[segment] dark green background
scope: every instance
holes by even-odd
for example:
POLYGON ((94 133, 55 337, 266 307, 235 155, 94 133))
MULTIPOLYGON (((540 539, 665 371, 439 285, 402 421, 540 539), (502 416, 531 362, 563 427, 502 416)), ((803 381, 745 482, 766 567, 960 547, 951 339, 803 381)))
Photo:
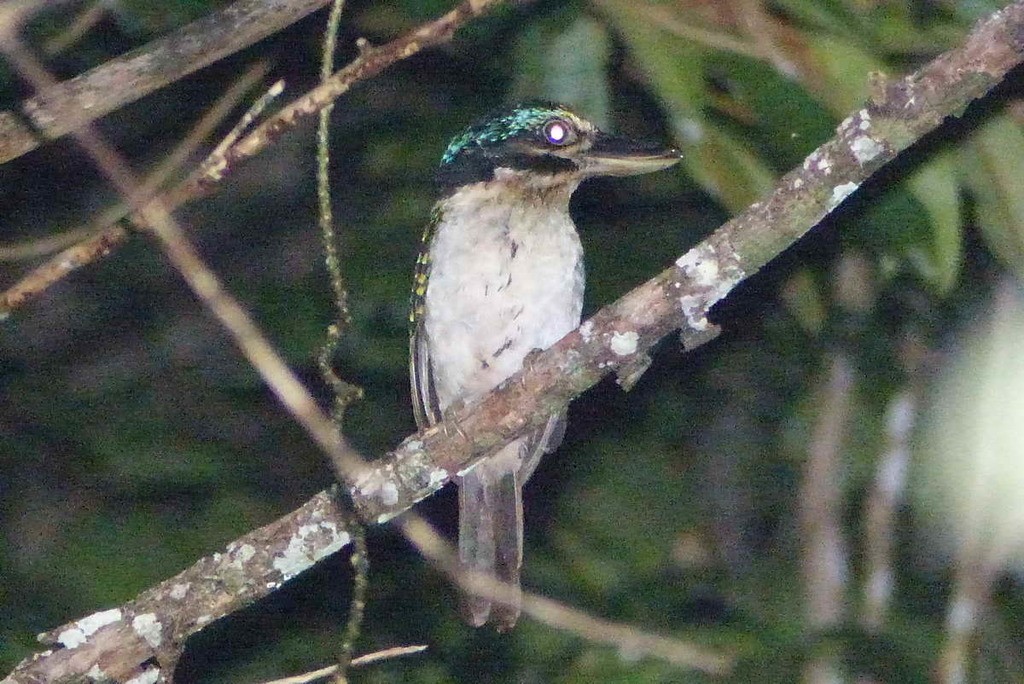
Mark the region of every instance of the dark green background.
MULTIPOLYGON (((896 594, 887 628, 870 636, 859 627, 864 498, 883 444, 883 414, 896 393, 930 377, 907 366, 906 345, 942 351, 968 312, 980 310, 996 280, 1022 271, 1024 217, 1013 211, 1022 189, 1021 124, 1004 108, 1019 92, 1019 73, 1005 87, 886 169, 831 218, 715 309, 722 337, 690 354, 671 338, 659 345, 651 369, 629 395, 607 380, 572 405, 566 444, 543 463, 527 489, 525 586, 596 615, 738 652, 735 682, 795 682, 815 643, 803 619, 798 486, 828 360, 841 353, 857 370, 840 487, 851 568, 847 622, 826 640, 840 651, 847 673, 887 682, 926 682, 938 654, 950 586, 949 557, 904 506, 898 521, 896 594), (838 268, 863 263, 865 276, 837 287, 838 268)), ((589 182, 574 196, 573 209, 587 253, 589 312, 659 271, 804 158, 866 94, 869 70, 903 73, 958 42, 973 22, 1001 3, 789 0, 765 4, 766 18, 785 29, 797 60, 757 59, 671 32, 663 15, 709 33, 741 36, 742 3, 635 4, 621 0, 594 4, 545 2, 503 9, 468 26, 450 45, 411 58, 338 99, 333 119, 334 203, 353 315, 336 367, 367 394, 348 414, 344 432, 366 454, 381 454, 414 429, 407 385, 406 299, 420 233, 433 201, 432 172, 447 141, 468 122, 509 99, 543 97, 569 101, 608 129, 680 145, 686 164, 654 176, 589 182)), ((120 602, 296 506, 332 481, 323 457, 294 423, 150 241, 139 236, 110 257, 82 270, 0 324, 0 672, 35 650, 34 634, 120 602)), ((204 255, 314 392, 329 403, 313 362, 332 312, 316 224, 313 130, 307 123, 233 174, 216 195, 179 212, 204 255)), ((633 659, 526 619, 508 636, 467 628, 457 619, 453 589, 389 527, 370 529, 370 596, 359 653, 412 642, 429 644, 429 653, 352 674, 357 682, 684 682, 704 679, 655 661, 633 659)), ((301 576, 264 601, 208 628, 190 642, 178 674, 181 682, 253 682, 328 665, 344 624, 352 579, 345 552, 301 576)), ((105 118, 100 127, 142 171, 161 159, 247 63, 264 56, 288 85, 284 102, 314 85, 325 11, 266 41, 105 118)), ((0 167, 4 244, 78 226, 115 197, 80 151, 64 139, 0 167)), ((84 40, 48 64, 67 78, 214 9, 205 2, 125 2, 84 40)), ((1023 675, 1021 585, 1001 580, 978 656, 993 681, 1015 681, 1023 675)), ((356 36, 380 43, 450 8, 448 3, 410 1, 348 4, 338 62, 351 58, 356 36)), ((452 490, 421 504, 420 511, 451 535, 456 522, 452 490)), ((31 45, 59 32, 67 14, 42 14, 26 32, 31 45)), ((29 91, 4 70, 2 100, 10 107, 29 91)), ((30 263, 0 263, 3 286, 13 283, 30 263)))

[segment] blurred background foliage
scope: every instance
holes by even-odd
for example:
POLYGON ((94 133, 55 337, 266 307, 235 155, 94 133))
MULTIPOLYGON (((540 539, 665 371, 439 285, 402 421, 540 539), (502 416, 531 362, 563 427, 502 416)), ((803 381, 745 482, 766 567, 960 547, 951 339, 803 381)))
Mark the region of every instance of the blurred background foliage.
MULTIPOLYGON (((657 349, 652 368, 629 395, 605 382, 572 405, 567 443, 543 463, 527 489, 526 587, 608 618, 738 652, 734 682, 926 682, 950 658, 966 661, 972 682, 1022 681, 1024 670, 1024 589, 1018 575, 1024 531, 1020 278, 1024 273, 1024 113, 1018 72, 996 93, 900 157, 824 223, 715 309, 724 334, 691 354, 670 338, 657 349), (969 606, 966 637, 946 627, 950 606, 969 606), (815 603, 830 570, 836 570, 830 611, 815 603), (809 510, 838 524, 827 538, 809 510)), ((467 27, 450 46, 414 57, 339 99, 334 114, 335 208, 354 315, 336 364, 342 376, 364 387, 366 398, 348 411, 345 432, 366 454, 380 454, 413 430, 406 371, 406 304, 419 234, 434 198, 431 175, 448 138, 493 106, 518 98, 541 97, 572 103, 606 128, 673 142, 686 153, 680 170, 630 179, 593 181, 579 190, 572 204, 588 255, 588 312, 626 292, 764 193, 867 97, 877 74, 902 74, 958 43, 973 23, 1004 4, 988 0, 597 0, 513 4, 467 27)), ((139 237, 0 324, 0 672, 33 651, 35 633, 125 600, 243 533, 290 510, 332 480, 324 461, 149 242, 139 237)), ((305 379, 328 402, 313 361, 333 312, 316 229, 312 128, 306 125, 234 174, 220 193, 181 212, 205 255, 305 379)), ((452 588, 388 527, 371 529, 371 594, 359 652, 408 643, 429 643, 428 654, 356 673, 358 682, 682 682, 703 678, 524 621, 508 636, 467 628, 456 618, 452 588)), ((179 682, 250 682, 317 668, 332 658, 346 613, 352 577, 343 553, 191 640, 179 682)), ((142 171, 162 159, 246 63, 266 58, 294 96, 314 85, 324 13, 105 118, 101 127, 142 171)), ((80 226, 115 198, 80 152, 65 139, 0 167, 5 246, 80 226)), ((47 59, 58 76, 71 77, 227 3, 114 0, 79 41, 47 59)), ((451 7, 437 0, 358 1, 345 8, 339 62, 352 57, 357 36, 379 44, 451 7)), ((39 14, 24 33, 35 46, 61 34, 87 2, 39 14)), ((444 531, 455 532, 454 497, 448 489, 420 506, 444 531)), ((9 108, 28 92, 4 65, 0 100, 9 108)), ((5 254, 0 270, 6 287, 32 264, 5 254)))

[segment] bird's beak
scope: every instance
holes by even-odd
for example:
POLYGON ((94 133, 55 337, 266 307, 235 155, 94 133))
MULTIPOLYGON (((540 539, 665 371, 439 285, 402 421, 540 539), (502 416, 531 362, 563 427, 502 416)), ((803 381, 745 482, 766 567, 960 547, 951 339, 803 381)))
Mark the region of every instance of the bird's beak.
POLYGON ((592 145, 583 153, 578 161, 584 174, 588 176, 606 175, 611 176, 627 176, 653 172, 667 168, 677 163, 681 157, 680 151, 672 148, 666 148, 658 144, 638 141, 627 138, 598 133, 594 139, 592 145))

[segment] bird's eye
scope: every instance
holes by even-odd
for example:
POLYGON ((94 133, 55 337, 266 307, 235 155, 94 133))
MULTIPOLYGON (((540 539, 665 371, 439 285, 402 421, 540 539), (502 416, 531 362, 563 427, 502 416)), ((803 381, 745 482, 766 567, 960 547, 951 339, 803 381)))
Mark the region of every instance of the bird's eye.
POLYGON ((553 119, 545 124, 543 131, 544 137, 548 143, 559 146, 571 143, 575 138, 574 131, 569 123, 561 119, 553 119))

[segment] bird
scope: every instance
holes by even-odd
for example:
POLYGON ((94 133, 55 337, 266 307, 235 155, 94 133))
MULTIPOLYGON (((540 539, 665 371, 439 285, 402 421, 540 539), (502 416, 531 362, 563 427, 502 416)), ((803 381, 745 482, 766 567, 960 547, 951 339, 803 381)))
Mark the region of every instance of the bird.
MULTIPOLYGON (((669 147, 607 134, 565 105, 542 101, 530 101, 499 109, 469 125, 448 144, 436 174, 439 197, 432 210, 415 266, 410 312, 410 381, 416 423, 421 430, 439 422, 447 410, 473 403, 520 369, 529 353, 549 347, 580 324, 585 279, 583 248, 569 209, 570 198, 582 181, 594 176, 627 176, 665 169, 680 161, 680 152, 669 147)), ((523 517, 522 488, 543 455, 559 446, 565 430, 565 412, 550 417, 544 426, 485 456, 473 468, 454 477, 459 487, 458 570, 482 573, 511 586, 515 600, 496 602, 485 596, 466 594, 462 600, 463 618, 476 628, 491 622, 499 632, 513 628, 521 612, 520 574, 523 558, 523 517)))

